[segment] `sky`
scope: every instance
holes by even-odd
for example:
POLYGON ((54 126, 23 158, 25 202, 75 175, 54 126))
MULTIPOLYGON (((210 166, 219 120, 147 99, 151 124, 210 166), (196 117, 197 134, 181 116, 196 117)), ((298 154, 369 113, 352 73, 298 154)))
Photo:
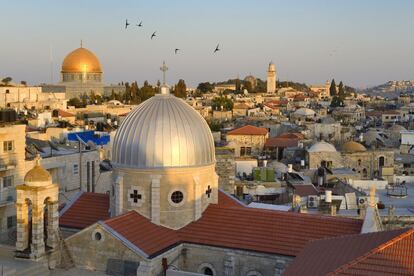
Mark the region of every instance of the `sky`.
POLYGON ((279 79, 315 84, 334 78, 354 87, 364 88, 393 80, 414 79, 414 1, 408 0, 211 0, 176 0, 172 1, 150 0, 122 0, 75 0, 67 1, 45 0, 2 0, 0 22, 0 76, 11 76, 16 81, 25 80, 32 84, 52 81, 51 72, 55 83, 60 79, 60 66, 66 54, 79 47, 81 38, 85 47, 93 51, 101 61, 104 73, 104 80, 106 84, 137 80, 140 85, 146 79, 152 84, 163 77, 159 68, 164 60, 169 68, 167 82, 174 85, 181 77, 191 88, 204 81, 221 81, 251 74, 265 80, 268 62, 273 61, 276 65, 279 79), (133 24, 143 21, 143 29, 132 25, 125 31, 124 24, 126 18, 133 24), (213 55, 214 49, 219 42, 221 50, 213 55), (150 36, 155 30, 158 36, 152 41, 150 36), (180 48, 181 52, 175 56, 174 48, 180 48))

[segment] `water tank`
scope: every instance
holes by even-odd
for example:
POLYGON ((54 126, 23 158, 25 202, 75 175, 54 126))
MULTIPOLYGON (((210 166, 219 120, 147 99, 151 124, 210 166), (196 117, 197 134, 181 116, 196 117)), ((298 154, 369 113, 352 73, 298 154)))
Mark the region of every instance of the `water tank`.
POLYGON ((17 114, 15 110, 11 109, 2 109, 4 110, 0 110, 0 122, 15 122, 17 119, 17 114))

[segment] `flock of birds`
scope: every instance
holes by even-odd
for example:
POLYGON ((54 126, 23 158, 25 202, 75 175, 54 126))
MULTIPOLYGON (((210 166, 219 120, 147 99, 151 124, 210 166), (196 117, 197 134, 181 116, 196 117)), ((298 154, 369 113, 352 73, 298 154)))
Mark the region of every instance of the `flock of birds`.
MULTIPOLYGON (((221 50, 219 45, 218 43, 213 52, 213 54, 221 50)), ((125 22, 125 29, 128 29, 128 26, 132 24, 128 22, 128 19, 126 19, 125 22)), ((156 33, 156 31, 154 31, 150 37, 151 40, 153 40, 153 38, 157 36, 156 33)), ((134 24, 138 27, 143 27, 143 23, 141 20, 138 24, 134 24)), ((176 54, 178 54, 181 50, 182 49, 176 48, 174 50, 175 55, 176 54)))

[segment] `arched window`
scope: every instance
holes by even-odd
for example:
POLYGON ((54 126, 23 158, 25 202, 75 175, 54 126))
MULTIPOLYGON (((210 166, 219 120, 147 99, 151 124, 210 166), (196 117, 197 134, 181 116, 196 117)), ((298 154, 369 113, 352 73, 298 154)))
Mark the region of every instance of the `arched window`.
POLYGON ((386 157, 382 156, 380 157, 379 158, 379 167, 383 167, 385 164, 385 158, 386 157))
POLYGON ((362 162, 360 158, 358 161, 358 166, 362 166, 361 165, 362 162))
POLYGON ((205 275, 211 275, 216 276, 217 274, 214 268, 211 264, 207 263, 202 263, 198 268, 198 273, 205 275))
POLYGON ((365 167, 362 172, 363 173, 363 177, 366 178, 367 178, 367 170, 365 167))

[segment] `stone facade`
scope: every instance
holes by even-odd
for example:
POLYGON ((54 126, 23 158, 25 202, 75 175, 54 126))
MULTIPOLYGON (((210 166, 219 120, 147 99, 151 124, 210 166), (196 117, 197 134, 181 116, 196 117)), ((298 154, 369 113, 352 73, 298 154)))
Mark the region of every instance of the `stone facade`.
POLYGON ((347 167, 351 168, 361 175, 361 179, 371 179, 380 177, 384 177, 386 179, 391 183, 393 182, 394 169, 394 152, 390 150, 370 150, 365 152, 343 153, 344 161, 347 167))
POLYGON ((213 165, 198 167, 168 168, 160 169, 135 169, 117 168, 114 174, 113 188, 111 194, 111 213, 115 215, 119 215, 131 210, 135 210, 155 223, 174 229, 178 229, 199 218, 210 203, 217 203, 218 178, 213 165))
POLYGON ((0 87, 0 107, 4 108, 6 107, 15 108, 19 110, 25 108, 31 109, 32 107, 38 110, 47 108, 52 109, 66 109, 65 93, 46 93, 42 91, 42 87, 37 87, 17 86, 15 87, 0 87))
POLYGON ((138 264, 137 275, 143 276, 164 275, 162 261, 164 258, 169 268, 173 268, 177 270, 203 274, 206 267, 210 268, 214 275, 231 276, 262 275, 280 275, 287 266, 293 259, 293 257, 242 250, 230 249, 185 243, 178 245, 163 253, 153 258, 149 258, 140 250, 114 234, 111 229, 103 224, 97 223, 66 239, 66 243, 72 255, 73 260, 76 266, 81 268, 106 272, 108 272, 116 261, 121 267, 126 262, 130 262, 138 264), (95 233, 99 233, 98 235, 99 241, 95 233))
MULTIPOLYGON (((46 157, 40 160, 41 165, 51 174, 54 183, 56 183, 61 191, 66 196, 59 198, 63 201, 71 197, 81 190, 84 191, 109 191, 110 187, 107 181, 102 182, 100 179, 100 170, 99 166, 100 162, 99 152, 96 150, 91 151, 85 151, 81 153, 77 153, 57 156, 50 157, 46 157)), ((25 163, 26 171, 34 166, 34 160, 26 160, 25 163)))
POLYGON ((16 214, 14 206, 15 194, 15 186, 22 184, 25 173, 25 133, 26 125, 9 125, 7 126, 0 127, 0 205, 0 234, 5 234, 7 237, 7 231, 15 226, 16 214))
POLYGON ((235 155, 236 157, 245 156, 258 156, 263 151, 264 145, 268 137, 268 134, 264 135, 241 135, 227 135, 226 139, 229 143, 229 147, 234 148, 235 155), (243 151, 244 148, 244 153, 243 151))

